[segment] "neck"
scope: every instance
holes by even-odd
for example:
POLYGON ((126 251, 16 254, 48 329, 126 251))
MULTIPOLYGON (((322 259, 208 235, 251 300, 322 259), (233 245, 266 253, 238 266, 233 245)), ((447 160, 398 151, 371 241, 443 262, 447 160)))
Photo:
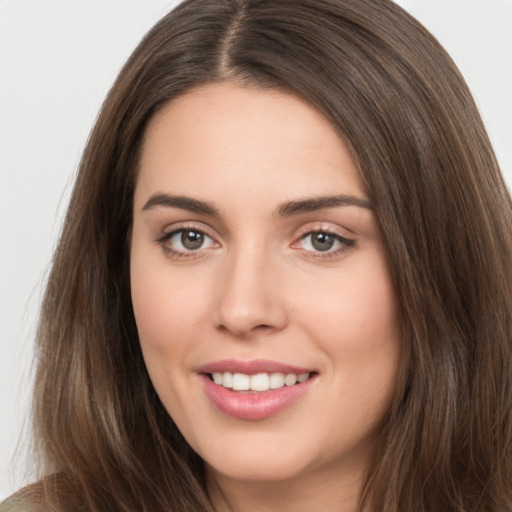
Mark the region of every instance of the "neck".
POLYGON ((232 478, 216 473, 212 468, 207 468, 208 492, 217 512, 273 512, 277 510, 281 512, 310 512, 315 509, 325 512, 369 512, 359 508, 358 504, 362 481, 362 471, 351 471, 341 476, 338 472, 330 472, 321 471, 286 480, 280 480, 250 481, 232 478))

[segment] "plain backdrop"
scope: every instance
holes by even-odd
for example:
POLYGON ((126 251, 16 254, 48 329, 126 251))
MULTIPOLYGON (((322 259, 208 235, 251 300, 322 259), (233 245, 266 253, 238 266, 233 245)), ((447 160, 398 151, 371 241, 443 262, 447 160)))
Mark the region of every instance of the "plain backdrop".
MULTIPOLYGON (((40 298, 81 152, 103 99, 123 63, 147 30, 178 1, 156 0, 0 0, 0 446, 0 501, 29 480, 24 459, 28 438, 21 435, 28 416, 33 336, 40 298)), ((512 185, 512 0, 399 0, 398 2, 427 26, 448 50, 466 78, 480 108, 508 183, 512 185)))

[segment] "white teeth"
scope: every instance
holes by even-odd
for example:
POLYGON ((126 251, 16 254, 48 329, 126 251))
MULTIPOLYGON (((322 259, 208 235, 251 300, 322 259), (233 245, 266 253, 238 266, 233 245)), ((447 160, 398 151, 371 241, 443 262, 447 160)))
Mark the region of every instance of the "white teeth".
POLYGON ((284 381, 285 379, 284 374, 280 373, 274 373, 270 375, 270 388, 273 389, 277 389, 283 387, 285 383, 284 381))
POLYGON ((242 391, 251 389, 250 388, 250 376, 248 375, 243 374, 239 373, 234 373, 236 374, 233 374, 232 382, 232 386, 234 390, 238 390, 242 391))
POLYGON ((221 385, 226 388, 232 388, 233 386, 233 377, 231 373, 227 372, 225 372, 222 376, 223 381, 222 381, 221 385))
POLYGON ((310 375, 309 373, 297 374, 289 373, 291 374, 275 373, 270 374, 266 373, 261 373, 250 375, 240 373, 220 372, 214 372, 212 376, 214 383, 223 387, 237 391, 267 391, 270 389, 278 389, 287 386, 292 386, 297 383, 301 383, 307 380, 310 375))
POLYGON ((261 374, 256 374, 251 376, 250 388, 254 391, 265 391, 269 390, 270 384, 270 379, 268 374, 264 373, 259 373, 261 374))
POLYGON ((297 383, 297 376, 294 374, 287 374, 284 380, 286 386, 291 386, 297 383))

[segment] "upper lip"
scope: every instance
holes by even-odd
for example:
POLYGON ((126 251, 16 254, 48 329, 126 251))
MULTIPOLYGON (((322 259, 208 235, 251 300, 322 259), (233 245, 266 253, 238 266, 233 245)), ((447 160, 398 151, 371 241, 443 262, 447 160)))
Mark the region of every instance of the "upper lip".
POLYGON ((268 373, 301 374, 314 372, 309 368, 300 367, 276 361, 261 359, 256 359, 247 361, 243 360, 229 359, 225 359, 205 364, 198 369, 198 373, 208 374, 229 372, 232 373, 240 373, 250 375, 261 373, 268 373))

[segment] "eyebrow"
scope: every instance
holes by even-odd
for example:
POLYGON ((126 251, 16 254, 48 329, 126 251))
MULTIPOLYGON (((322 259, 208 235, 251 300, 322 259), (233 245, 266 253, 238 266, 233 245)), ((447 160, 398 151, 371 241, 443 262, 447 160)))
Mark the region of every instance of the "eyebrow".
POLYGON ((142 208, 144 211, 153 209, 160 206, 178 208, 200 214, 214 216, 218 217, 220 214, 218 210, 211 204, 203 201, 184 196, 175 196, 162 193, 158 193, 153 195, 152 195, 142 208))
POLYGON ((323 209, 344 206, 354 206, 364 208, 369 210, 373 210, 371 203, 367 200, 350 195, 336 195, 334 196, 328 196, 292 201, 283 204, 278 208, 277 212, 279 216, 284 217, 305 213, 317 211, 323 209))
MULTIPOLYGON (((344 206, 355 206, 371 210, 372 206, 370 202, 364 199, 349 195, 336 195, 334 196, 325 196, 285 202, 278 207, 276 211, 278 217, 288 217, 299 214, 317 211, 323 209, 344 206)), ((220 213, 218 209, 210 203, 185 196, 177 196, 161 193, 157 193, 152 195, 142 208, 143 211, 151 210, 158 207, 171 207, 190 211, 194 213, 212 216, 219 217, 220 213)))

